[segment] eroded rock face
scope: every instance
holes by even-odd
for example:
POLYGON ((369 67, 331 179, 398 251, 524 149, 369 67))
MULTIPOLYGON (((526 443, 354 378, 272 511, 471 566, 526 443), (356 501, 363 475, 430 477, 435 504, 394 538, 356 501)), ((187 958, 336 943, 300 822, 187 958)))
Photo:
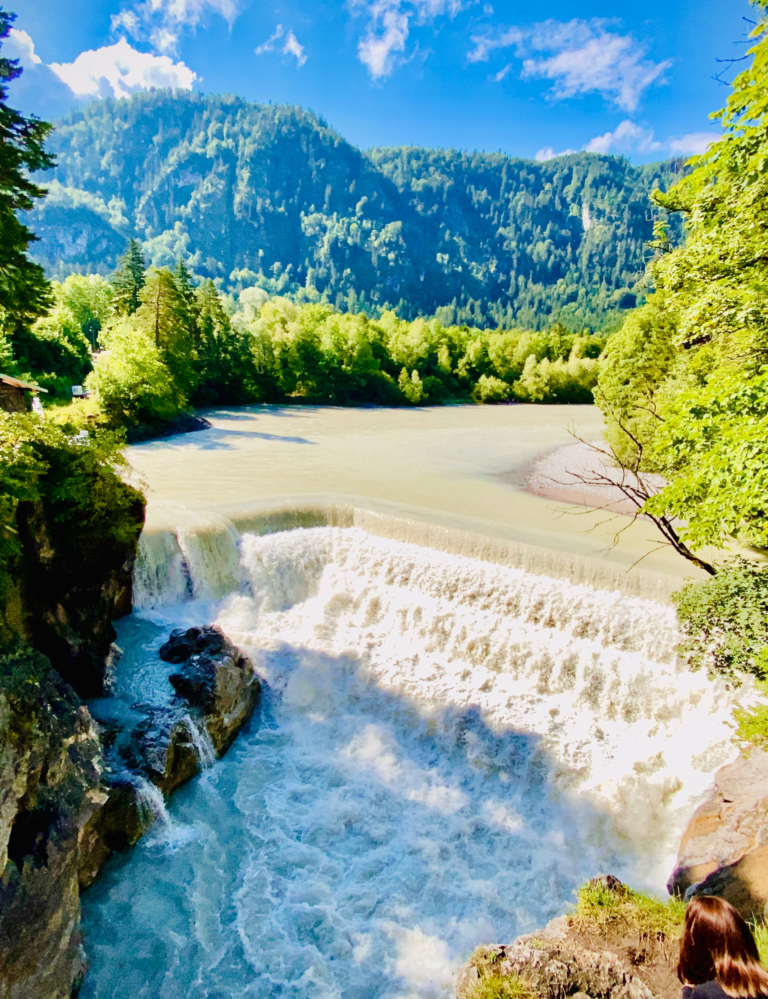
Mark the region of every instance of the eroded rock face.
POLYGON ((230 643, 217 626, 174 631, 160 650, 161 657, 167 661, 182 664, 180 669, 169 678, 178 696, 202 717, 217 755, 221 755, 228 749, 238 732, 253 713, 260 696, 261 688, 252 663, 237 647, 230 643))
POLYGON ((86 969, 80 934, 80 883, 81 837, 108 797, 102 778, 101 745, 89 714, 72 690, 53 670, 45 669, 45 658, 34 656, 33 666, 39 669, 41 678, 0 693, 0 926, 0 996, 5 999, 66 999, 86 969))
MULTIPOLYGON (((562 933, 550 933, 546 930, 539 933, 522 937, 512 944, 485 948, 493 963, 494 971, 502 975, 518 974, 525 977, 541 999, 562 999, 579 996, 599 996, 603 999, 653 999, 653 993, 613 952, 588 950, 567 939, 562 933)), ((456 991, 457 999, 472 999, 473 987, 480 979, 475 964, 471 960, 460 969, 456 991)))
POLYGON ((736 761, 720 769, 715 776, 713 792, 694 814, 683 836, 675 869, 668 883, 669 893, 716 895, 726 898, 747 918, 766 913, 768 902, 768 754, 758 748, 744 750, 736 761))

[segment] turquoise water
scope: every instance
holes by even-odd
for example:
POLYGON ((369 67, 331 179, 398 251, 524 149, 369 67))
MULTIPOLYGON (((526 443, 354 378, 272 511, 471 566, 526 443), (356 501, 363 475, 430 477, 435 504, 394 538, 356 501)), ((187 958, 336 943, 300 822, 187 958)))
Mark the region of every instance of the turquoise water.
POLYGON ((225 758, 177 793, 169 806, 170 822, 159 826, 128 855, 116 859, 82 901, 85 943, 91 964, 82 999, 173 999, 441 997, 452 995, 455 970, 478 942, 508 941, 565 910, 578 884, 602 870, 660 889, 676 840, 695 799, 729 752, 728 705, 704 677, 679 671, 672 650, 677 633, 670 608, 370 536, 356 529, 317 529, 241 539, 239 589, 220 601, 167 603, 122 622, 119 641, 127 647, 119 688, 127 702, 138 691, 162 693, 166 679, 154 651, 173 625, 216 621, 251 654, 265 685, 261 708, 225 758))

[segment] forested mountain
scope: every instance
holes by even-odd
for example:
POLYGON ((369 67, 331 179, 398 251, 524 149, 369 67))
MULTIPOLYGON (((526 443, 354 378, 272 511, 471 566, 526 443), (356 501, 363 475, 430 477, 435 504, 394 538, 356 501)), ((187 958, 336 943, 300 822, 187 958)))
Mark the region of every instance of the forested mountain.
POLYGON ((52 276, 113 269, 129 235, 141 239, 150 263, 173 266, 181 257, 198 277, 212 277, 221 289, 237 291, 251 285, 313 301, 321 295, 339 308, 376 313, 389 305, 405 318, 435 313, 443 323, 468 322, 476 325, 542 327, 558 318, 571 328, 602 324, 607 313, 635 306, 653 228, 648 194, 655 185, 667 189, 681 169, 678 161, 634 168, 622 157, 580 153, 540 163, 496 154, 403 148, 359 151, 314 114, 292 106, 257 105, 233 96, 206 96, 190 92, 159 91, 97 102, 59 122, 49 144, 59 163, 47 176, 50 193, 28 222, 41 239, 33 253, 52 276))

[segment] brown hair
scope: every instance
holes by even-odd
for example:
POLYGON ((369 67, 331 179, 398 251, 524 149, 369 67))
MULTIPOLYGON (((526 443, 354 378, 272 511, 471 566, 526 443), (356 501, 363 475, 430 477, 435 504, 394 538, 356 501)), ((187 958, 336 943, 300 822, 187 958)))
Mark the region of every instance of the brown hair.
POLYGON ((693 897, 687 908, 677 972, 679 980, 686 985, 698 985, 715 979, 725 993, 735 999, 756 999, 760 996, 768 996, 768 974, 761 965, 757 948, 749 927, 736 909, 721 897, 693 897))

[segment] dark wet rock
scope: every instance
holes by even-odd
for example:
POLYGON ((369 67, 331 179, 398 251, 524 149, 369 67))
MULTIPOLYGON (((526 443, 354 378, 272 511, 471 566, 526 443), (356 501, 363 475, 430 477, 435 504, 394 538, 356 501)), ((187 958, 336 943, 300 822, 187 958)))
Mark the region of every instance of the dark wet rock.
POLYGON ((718 895, 728 900, 747 918, 764 915, 768 906, 768 753, 755 747, 743 751, 737 760, 717 771, 710 795, 694 814, 682 838, 675 869, 667 885, 669 892, 684 895, 718 895))
POLYGON ((18 659, 16 673, 11 675, 0 692, 0 922, 0 995, 5 999, 61 999, 69 997, 75 984, 82 978, 86 966, 81 943, 79 891, 83 833, 96 817, 109 796, 102 780, 101 745, 87 709, 41 655, 33 654, 18 659))
POLYGON ((170 794, 201 771, 201 763, 191 727, 193 723, 188 712, 177 708, 150 708, 145 708, 146 716, 133 730, 128 744, 122 752, 126 763, 131 770, 147 778, 165 794, 170 794))
POLYGON ((165 661, 172 663, 183 663, 192 656, 204 653, 214 656, 229 644, 221 630, 214 626, 207 626, 202 628, 174 629, 169 638, 160 648, 159 655, 165 661))
POLYGON ((105 864, 114 853, 123 852, 136 844, 155 822, 155 816, 142 802, 137 784, 122 776, 107 776, 104 782, 105 801, 84 828, 80 837, 79 882, 81 889, 89 887, 97 878, 105 864))
POLYGON ((192 628, 185 632, 175 631, 159 652, 166 661, 183 664, 181 668, 169 678, 178 696, 200 714, 217 755, 222 755, 228 749, 238 732, 251 716, 259 700, 261 688, 251 661, 214 626, 202 628, 192 628))

